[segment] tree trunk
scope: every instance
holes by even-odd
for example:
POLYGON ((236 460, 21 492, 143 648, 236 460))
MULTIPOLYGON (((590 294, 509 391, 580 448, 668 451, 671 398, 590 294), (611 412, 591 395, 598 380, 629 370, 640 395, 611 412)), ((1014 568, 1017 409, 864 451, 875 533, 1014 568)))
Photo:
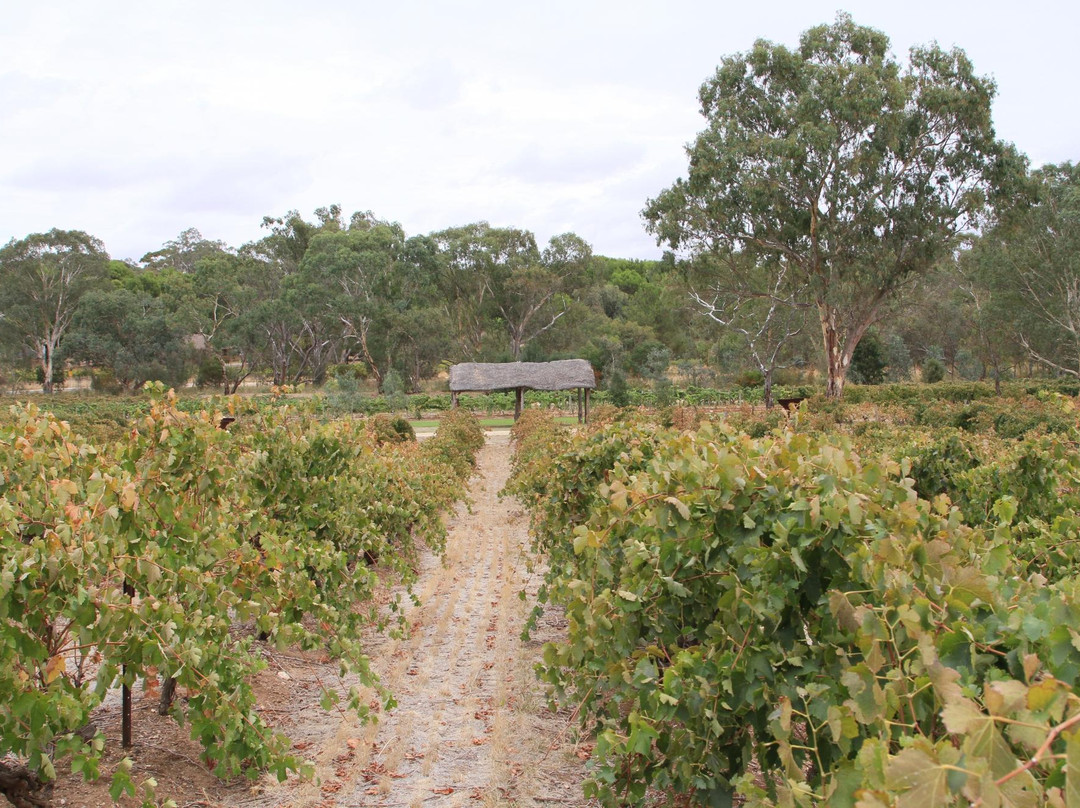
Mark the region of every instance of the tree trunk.
POLYGON ((44 808, 51 805, 52 783, 43 782, 37 774, 22 764, 11 760, 0 760, 0 793, 16 808, 44 808))
POLYGON ((54 392, 53 375, 53 353, 51 346, 48 342, 43 342, 41 346, 40 357, 40 363, 42 371, 43 383, 42 385, 43 393, 50 394, 54 392))
POLYGON ((773 406, 773 368, 768 368, 763 371, 764 395, 764 406, 767 411, 773 406))
POLYGON ((367 341, 368 329, 366 324, 360 331, 359 338, 361 349, 363 359, 376 383, 376 389, 381 389, 383 380, 383 374, 381 373, 377 364, 370 353, 367 341))
POLYGON ((824 304, 819 304, 819 309, 826 362, 827 377, 826 398, 837 399, 841 398, 846 377, 847 368, 850 361, 844 362, 845 353, 837 323, 837 314, 835 309, 824 304))
POLYGON ((841 330, 839 312, 835 306, 820 302, 818 304, 828 374, 826 390, 826 397, 839 400, 842 395, 847 373, 850 367, 854 350, 869 328, 876 320, 876 305, 865 311, 846 333, 841 330))
POLYGON ((172 705, 177 683, 176 677, 170 676, 163 681, 159 700, 158 713, 162 716, 167 716, 172 705))

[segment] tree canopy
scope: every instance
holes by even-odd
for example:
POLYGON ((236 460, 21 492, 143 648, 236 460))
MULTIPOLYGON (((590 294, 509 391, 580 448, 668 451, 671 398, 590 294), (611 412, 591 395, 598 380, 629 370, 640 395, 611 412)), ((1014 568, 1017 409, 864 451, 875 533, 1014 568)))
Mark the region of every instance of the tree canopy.
POLYGON ((37 359, 44 391, 52 393, 57 352, 83 295, 88 291, 105 283, 108 257, 101 241, 83 232, 53 229, 43 234, 32 234, 18 241, 12 240, 0 252, 0 326, 22 340, 37 359))
POLYGON ((871 325, 881 319, 904 286, 950 255, 962 237, 984 222, 989 203, 1022 174, 1023 161, 994 135, 990 106, 996 88, 990 79, 977 76, 964 52, 931 46, 912 48, 907 66, 891 56, 888 37, 841 14, 834 23, 805 31, 796 50, 759 39, 751 51, 728 56, 700 90, 701 109, 708 125, 688 148, 689 173, 648 203, 643 216, 658 241, 689 255, 742 253, 782 268, 818 311, 830 396, 840 396, 855 347, 871 325))
POLYGON ((976 284, 971 294, 980 294, 994 321, 1009 324, 1007 329, 1032 359, 1054 372, 1080 378, 1080 166, 1065 164, 1044 166, 1033 173, 1032 198, 1010 208, 997 224, 977 241, 965 263, 976 284))

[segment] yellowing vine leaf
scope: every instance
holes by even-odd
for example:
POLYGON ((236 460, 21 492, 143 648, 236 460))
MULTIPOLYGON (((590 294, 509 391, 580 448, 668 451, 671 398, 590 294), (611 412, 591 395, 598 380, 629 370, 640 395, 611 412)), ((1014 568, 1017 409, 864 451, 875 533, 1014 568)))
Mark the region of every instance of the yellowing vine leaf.
POLYGON ((921 749, 909 748, 902 751, 890 761, 886 774, 886 782, 889 787, 901 793, 898 803, 899 808, 928 808, 947 804, 950 796, 948 778, 950 770, 921 749))
POLYGON ((1068 735, 1066 741, 1065 788, 1065 804, 1071 808, 1080 805, 1080 731, 1068 735))

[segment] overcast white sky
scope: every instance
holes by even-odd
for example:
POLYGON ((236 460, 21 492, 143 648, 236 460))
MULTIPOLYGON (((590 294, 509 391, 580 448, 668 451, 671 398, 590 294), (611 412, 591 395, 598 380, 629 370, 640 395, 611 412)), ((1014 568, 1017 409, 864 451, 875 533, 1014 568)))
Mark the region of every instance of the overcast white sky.
POLYGON ((84 230, 102 239, 113 257, 137 259, 190 227, 235 246, 261 237, 260 219, 296 208, 308 219, 315 208, 335 203, 400 222, 410 235, 481 220, 531 229, 543 243, 553 234, 574 230, 605 255, 648 258, 661 254, 639 220, 646 201, 686 172, 685 146, 703 126, 695 94, 723 56, 749 49, 758 37, 795 46, 801 30, 832 21, 840 8, 890 36, 896 54, 929 41, 965 49, 979 73, 996 78, 995 122, 999 136, 1013 142, 1037 164, 1080 160, 1080 105, 1077 92, 1080 4, 1074 0, 849 2, 805 0, 623 2, 478 0, 455 2, 239 2, 71 1, 8 2, 0 16, 0 242, 53 228, 84 230))

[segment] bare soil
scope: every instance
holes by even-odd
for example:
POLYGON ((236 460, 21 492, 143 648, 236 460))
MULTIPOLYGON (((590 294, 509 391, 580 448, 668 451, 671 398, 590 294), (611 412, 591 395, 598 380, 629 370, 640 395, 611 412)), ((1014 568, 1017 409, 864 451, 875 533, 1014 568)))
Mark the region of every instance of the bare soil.
MULTIPOLYGON (((549 610, 526 643, 519 636, 534 603, 541 573, 527 570, 527 519, 516 501, 497 497, 509 472, 511 451, 506 431, 490 431, 471 485, 471 505, 461 505, 448 517, 449 539, 444 557, 424 555, 414 592, 420 601, 406 612, 407 629, 401 636, 373 635, 368 644, 373 668, 397 700, 396 708, 378 711, 377 722, 364 724, 345 710, 325 712, 318 704, 323 685, 347 690, 353 682, 339 680, 335 663, 318 654, 265 652, 269 667, 258 679, 259 704, 267 721, 289 735, 296 750, 315 765, 315 778, 221 782, 200 761, 200 749, 174 721, 156 714, 157 693, 153 687, 136 695, 134 749, 129 751, 135 782, 154 777, 159 798, 171 797, 180 806, 247 806, 254 808, 314 806, 570 806, 586 805, 581 788, 590 746, 576 743, 570 715, 549 712, 543 689, 532 672, 544 642, 558 637, 563 626, 560 616, 549 610)), ((87 785, 78 776, 61 776, 56 785, 53 804, 68 806, 109 806, 108 777, 120 758, 118 702, 110 698, 94 720, 108 735, 110 755, 99 782, 87 785)), ((364 695, 378 708, 378 695, 372 690, 364 695)))

